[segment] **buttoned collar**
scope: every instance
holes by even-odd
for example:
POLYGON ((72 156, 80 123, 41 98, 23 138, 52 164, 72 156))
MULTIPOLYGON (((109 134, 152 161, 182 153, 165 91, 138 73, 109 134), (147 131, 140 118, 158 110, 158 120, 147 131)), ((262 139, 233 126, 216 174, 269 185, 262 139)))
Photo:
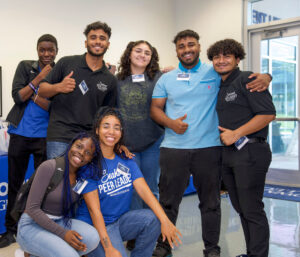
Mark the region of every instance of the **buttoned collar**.
POLYGON ((195 72, 200 68, 201 64, 201 60, 199 59, 198 63, 191 69, 188 69, 183 66, 181 62, 179 64, 179 69, 184 72, 195 72))
POLYGON ((237 68, 233 70, 229 76, 227 77, 225 81, 221 80, 221 86, 227 86, 239 76, 240 72, 241 72, 239 68, 237 66, 237 68))
MULTIPOLYGON (((86 68, 91 70, 89 66, 87 65, 86 58, 86 53, 84 53, 84 54, 80 56, 80 61, 79 66, 82 68, 86 68)), ((102 60, 103 64, 101 68, 93 72, 103 72, 107 71, 109 72, 105 64, 104 59, 103 62, 102 60)))

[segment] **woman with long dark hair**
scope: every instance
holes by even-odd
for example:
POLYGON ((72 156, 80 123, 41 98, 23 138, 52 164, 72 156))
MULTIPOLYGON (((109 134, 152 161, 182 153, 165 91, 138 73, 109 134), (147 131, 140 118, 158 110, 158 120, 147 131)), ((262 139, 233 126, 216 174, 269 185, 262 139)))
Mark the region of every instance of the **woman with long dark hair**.
MULTIPOLYGON (((154 86, 161 75, 158 62, 159 58, 157 51, 149 42, 142 40, 133 42, 129 42, 121 58, 117 76, 118 80, 118 106, 125 123, 124 127, 126 136, 124 145, 135 155, 135 159, 146 181, 157 200, 159 196, 158 183, 160 173, 159 160, 159 149, 163 133, 163 129, 150 118, 150 108, 154 86)), ((147 207, 134 191, 131 209, 139 209, 147 207)))
POLYGON ((89 257, 125 257, 127 256, 123 241, 127 241, 132 239, 136 239, 136 244, 134 249, 131 253, 131 257, 151 257, 157 239, 160 233, 162 233, 163 238, 169 242, 171 246, 178 245, 179 237, 180 233, 168 218, 155 197, 149 188, 139 168, 135 162, 120 155, 118 149, 123 143, 125 136, 123 129, 124 124, 121 115, 117 110, 110 107, 104 107, 97 113, 94 125, 94 132, 98 139, 103 156, 102 165, 103 170, 101 179, 96 182, 91 179, 83 191, 85 201, 79 206, 76 218, 95 225, 100 235, 101 244, 95 250, 88 254, 89 257), (133 187, 150 209, 130 210, 133 187), (94 210, 101 210, 101 215, 97 218, 94 210))
POLYGON ((56 159, 48 160, 42 163, 38 168, 31 186, 27 201, 25 210, 20 219, 18 227, 17 241, 23 250, 35 256, 51 257, 80 256, 89 252, 96 248, 99 242, 99 236, 96 229, 92 226, 84 222, 72 218, 74 214, 73 208, 74 204, 79 198, 79 192, 74 190, 74 188, 88 179, 94 179, 98 180, 100 176, 99 172, 101 168, 100 164, 101 152, 98 144, 94 137, 84 132, 73 139, 69 145, 65 154, 61 157, 64 161, 64 173, 61 181, 54 190, 50 192, 45 196, 46 190, 56 169, 56 159))

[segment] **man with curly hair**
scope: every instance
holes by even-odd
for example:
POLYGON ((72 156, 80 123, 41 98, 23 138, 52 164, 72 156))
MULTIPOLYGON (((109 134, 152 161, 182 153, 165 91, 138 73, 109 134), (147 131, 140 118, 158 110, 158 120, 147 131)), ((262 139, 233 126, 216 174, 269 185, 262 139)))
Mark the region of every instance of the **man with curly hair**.
POLYGON ((222 177, 225 185, 228 190, 233 207, 239 213, 246 241, 247 255, 240 256, 259 257, 264 257, 268 256, 269 243, 269 229, 268 222, 262 201, 266 176, 271 160, 272 155, 267 141, 268 129, 268 125, 275 117, 276 112, 272 100, 272 98, 268 90, 261 93, 254 92, 250 93, 246 88, 246 84, 250 82, 249 76, 252 72, 243 72, 239 70, 238 65, 240 61, 244 59, 245 55, 243 46, 238 42, 232 39, 226 39, 214 43, 207 51, 208 58, 213 62, 214 69, 222 78, 221 84, 217 102, 217 110, 221 133, 220 138, 225 146, 222 149, 222 177))
MULTIPOLYGON (((193 182, 198 194, 200 202, 199 207, 201 213, 202 227, 202 235, 205 247, 204 252, 204 257, 220 257, 219 241, 221 213, 220 206, 220 180, 221 158, 221 143, 219 139, 218 120, 216 109, 216 104, 221 78, 212 66, 201 62, 199 58, 200 52, 199 36, 195 31, 185 30, 178 33, 173 40, 180 63, 178 68, 161 76, 157 83, 153 92, 151 110, 151 116, 156 122, 165 127, 165 136, 161 145, 160 156, 161 175, 159 184, 160 202, 166 213, 172 222, 176 223, 180 203, 185 190, 189 182, 191 173, 193 177, 193 182)), ((168 243, 159 238, 153 257, 163 257, 172 256, 171 249, 168 243)), ((268 85, 270 80, 268 75, 258 75, 264 78, 263 86, 268 85)))
POLYGON ((103 58, 110 44, 111 29, 106 23, 98 22, 88 24, 84 32, 86 37, 85 46, 88 52, 82 55, 69 56, 61 58, 55 67, 41 83, 39 94, 44 97, 51 98, 51 106, 49 124, 47 135, 47 155, 48 159, 56 157, 65 151, 69 141, 77 134, 83 130, 91 130, 94 115, 101 106, 115 106, 116 102, 117 87, 117 80, 109 71, 104 63, 103 58))

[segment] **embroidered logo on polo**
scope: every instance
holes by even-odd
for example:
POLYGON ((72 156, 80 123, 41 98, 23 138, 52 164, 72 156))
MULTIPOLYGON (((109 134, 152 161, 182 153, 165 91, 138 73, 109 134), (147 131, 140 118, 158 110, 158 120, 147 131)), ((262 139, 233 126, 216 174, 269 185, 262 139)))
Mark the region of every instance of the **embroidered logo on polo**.
POLYGON ((237 97, 237 94, 234 92, 229 92, 231 93, 227 93, 225 97, 225 101, 228 102, 234 101, 237 97))
POLYGON ((107 90, 108 86, 102 82, 101 81, 97 84, 97 88, 101 91, 103 92, 107 90))
POLYGON ((129 191, 129 189, 132 185, 131 173, 129 172, 129 168, 124 165, 120 163, 118 163, 117 169, 116 169, 111 173, 107 173, 106 170, 103 173, 103 175, 101 179, 101 184, 98 185, 98 189, 100 194, 103 193, 107 194, 109 196, 113 196, 117 195, 122 194, 129 191))

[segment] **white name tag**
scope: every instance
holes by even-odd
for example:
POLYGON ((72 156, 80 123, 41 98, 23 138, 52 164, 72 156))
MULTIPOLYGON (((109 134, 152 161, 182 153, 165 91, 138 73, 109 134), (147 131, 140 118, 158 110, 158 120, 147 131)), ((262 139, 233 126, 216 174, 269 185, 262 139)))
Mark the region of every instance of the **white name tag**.
POLYGON ((129 168, 124 165, 120 163, 118 163, 116 171, 117 170, 121 175, 126 176, 130 175, 129 174, 129 168))
POLYGON ((132 82, 141 82, 145 81, 145 79, 144 74, 139 74, 137 75, 132 75, 132 82))
POLYGON ((242 137, 234 143, 236 148, 239 150, 250 140, 245 136, 242 137))
POLYGON ((88 181, 86 180, 79 180, 79 182, 78 180, 76 184, 73 188, 73 191, 78 194, 81 194, 83 190, 86 186, 88 183, 88 181))
POLYGON ((83 80, 79 85, 79 87, 83 95, 86 94, 86 93, 89 89, 85 81, 83 80))
POLYGON ((178 73, 177 76, 177 80, 185 81, 189 81, 190 79, 190 74, 188 73, 178 73))

